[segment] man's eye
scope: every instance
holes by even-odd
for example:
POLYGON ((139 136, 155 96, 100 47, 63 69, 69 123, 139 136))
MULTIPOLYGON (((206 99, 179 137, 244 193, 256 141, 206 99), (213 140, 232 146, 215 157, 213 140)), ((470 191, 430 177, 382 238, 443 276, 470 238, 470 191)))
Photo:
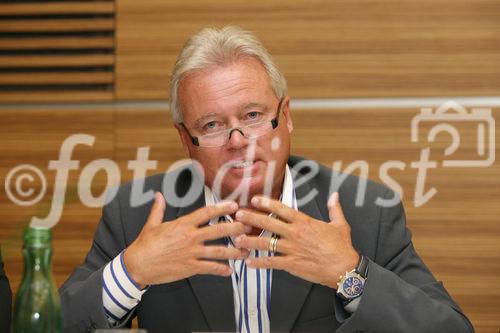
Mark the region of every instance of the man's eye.
POLYGON ((259 120, 261 117, 262 116, 260 112, 253 111, 248 113, 247 114, 247 118, 250 120, 259 120))
POLYGON ((207 123, 202 127, 202 128, 204 132, 213 132, 221 129, 221 125, 219 122, 215 121, 211 121, 207 123))

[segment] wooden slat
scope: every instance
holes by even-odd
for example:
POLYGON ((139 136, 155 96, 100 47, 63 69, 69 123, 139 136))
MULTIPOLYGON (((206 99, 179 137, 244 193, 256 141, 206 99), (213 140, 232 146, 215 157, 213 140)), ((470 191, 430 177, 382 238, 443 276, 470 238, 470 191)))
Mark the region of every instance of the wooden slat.
POLYGON ((44 37, 42 38, 30 38, 8 39, 0 39, 0 50, 12 49, 19 50, 50 48, 73 49, 98 48, 113 48, 114 42, 114 37, 49 37, 51 38, 44 37))
POLYGON ((105 66, 106 65, 114 65, 114 55, 110 54, 93 54, 87 55, 81 54, 83 55, 40 55, 26 56, 22 55, 16 56, 0 56, 0 68, 23 67, 35 67, 44 66, 57 67, 66 66, 77 67, 97 65, 105 66))
POLYGON ((58 73, 4 73, 0 74, 0 85, 17 85, 40 84, 88 84, 93 83, 97 84, 106 83, 113 84, 113 72, 83 72, 79 73, 65 72, 60 72, 58 73))
POLYGON ((48 31, 52 32, 57 31, 95 31, 110 30, 114 29, 114 18, 99 18, 97 19, 68 19, 60 20, 62 19, 40 20, 0 20, 0 32, 33 32, 48 31))
POLYGON ((14 103, 37 102, 70 102, 93 101, 111 101, 113 98, 113 92, 106 90, 101 91, 99 90, 86 90, 82 91, 76 90, 56 91, 53 90, 49 91, 34 91, 24 92, 18 91, 10 92, 0 91, 0 103, 14 103))
POLYGON ((500 2, 488 0, 468 1, 433 0, 396 2, 388 0, 368 1, 308 1, 292 0, 280 4, 263 0, 249 1, 216 0, 211 2, 195 3, 178 0, 167 1, 153 0, 121 0, 117 8, 117 97, 121 99, 164 98, 168 95, 168 79, 177 54, 189 36, 206 26, 221 26, 232 23, 255 32, 269 50, 287 77, 290 94, 297 98, 428 96, 498 95, 500 87, 500 2))
POLYGON ((105 14, 110 14, 114 12, 114 1, 93 1, 85 2, 81 2, 51 2, 29 3, 14 3, 10 4, 2 3, 0 5, 0 15, 30 15, 53 14, 84 14, 88 13, 105 14))

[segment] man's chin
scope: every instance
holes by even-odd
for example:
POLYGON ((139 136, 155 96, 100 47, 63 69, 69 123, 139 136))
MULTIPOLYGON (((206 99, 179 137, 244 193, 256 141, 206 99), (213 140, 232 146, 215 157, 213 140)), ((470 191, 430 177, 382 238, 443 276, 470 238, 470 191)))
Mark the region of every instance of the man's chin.
POLYGON ((264 193, 264 182, 256 177, 246 178, 223 187, 221 198, 228 199, 240 202, 240 206, 245 206, 249 205, 250 199, 255 195, 264 193))

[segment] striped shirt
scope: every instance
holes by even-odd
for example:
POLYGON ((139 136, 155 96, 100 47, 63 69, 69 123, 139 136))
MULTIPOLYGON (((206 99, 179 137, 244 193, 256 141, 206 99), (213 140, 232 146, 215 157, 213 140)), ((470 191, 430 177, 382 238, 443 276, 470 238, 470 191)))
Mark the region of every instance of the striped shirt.
MULTIPOLYGON (((272 282, 272 269, 254 269, 247 266, 244 260, 229 260, 229 264, 233 272, 231 276, 232 281, 236 328, 237 332, 249 333, 258 332, 270 332, 270 318, 269 320, 272 282)), ((291 173, 287 165, 285 175, 281 198, 281 202, 286 205, 295 209, 297 206, 291 173)), ((207 206, 215 204, 219 201, 207 186, 205 189, 205 201, 207 206)), ((274 255, 269 251, 256 250, 254 249, 249 252, 249 258, 253 257, 257 258, 270 256, 274 255)), ((232 218, 229 215, 224 217, 216 218, 208 223, 215 224, 222 222, 233 222, 232 218)), ((263 230, 259 237, 271 237, 273 234, 267 230, 263 230)), ((234 247, 234 238, 226 237, 226 244, 231 247, 234 247)))
POLYGON ((113 260, 105 266, 103 273, 103 288, 102 293, 104 309, 109 323, 113 326, 118 325, 126 316, 130 311, 136 307, 146 289, 142 290, 140 288, 126 270, 123 259, 123 251, 113 260))

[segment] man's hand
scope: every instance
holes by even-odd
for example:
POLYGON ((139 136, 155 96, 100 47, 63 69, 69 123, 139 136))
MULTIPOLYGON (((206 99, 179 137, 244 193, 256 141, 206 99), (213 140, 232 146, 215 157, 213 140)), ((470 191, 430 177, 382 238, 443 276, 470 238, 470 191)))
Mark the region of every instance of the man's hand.
POLYGON ((246 258, 249 252, 245 249, 239 249, 222 246, 204 246, 205 241, 218 239, 227 236, 237 236, 243 234, 250 229, 241 223, 221 223, 200 228, 205 223, 215 217, 232 214, 239 208, 235 202, 225 202, 212 206, 201 208, 190 214, 162 224, 166 203, 161 193, 157 192, 147 221, 137 238, 124 252, 124 262, 128 272, 137 283, 143 288, 147 285, 172 282, 198 274, 209 274, 223 276, 231 275, 231 268, 224 263, 211 261, 203 259, 216 259, 221 260, 246 258))
MULTIPOLYGON (((291 208, 275 200, 259 196, 252 198, 252 205, 257 209, 275 214, 280 220, 249 209, 239 210, 236 215, 236 219, 241 223, 273 232, 280 236, 277 247, 278 256, 255 258, 245 260, 249 267, 281 269, 306 280, 336 289, 340 275, 355 268, 359 260, 359 255, 352 245, 350 227, 345 218, 336 192, 332 194, 328 203, 330 222, 326 223, 315 219, 291 208)), ((236 240, 236 246, 240 248, 265 250, 269 249, 270 238, 241 235, 236 240)))

